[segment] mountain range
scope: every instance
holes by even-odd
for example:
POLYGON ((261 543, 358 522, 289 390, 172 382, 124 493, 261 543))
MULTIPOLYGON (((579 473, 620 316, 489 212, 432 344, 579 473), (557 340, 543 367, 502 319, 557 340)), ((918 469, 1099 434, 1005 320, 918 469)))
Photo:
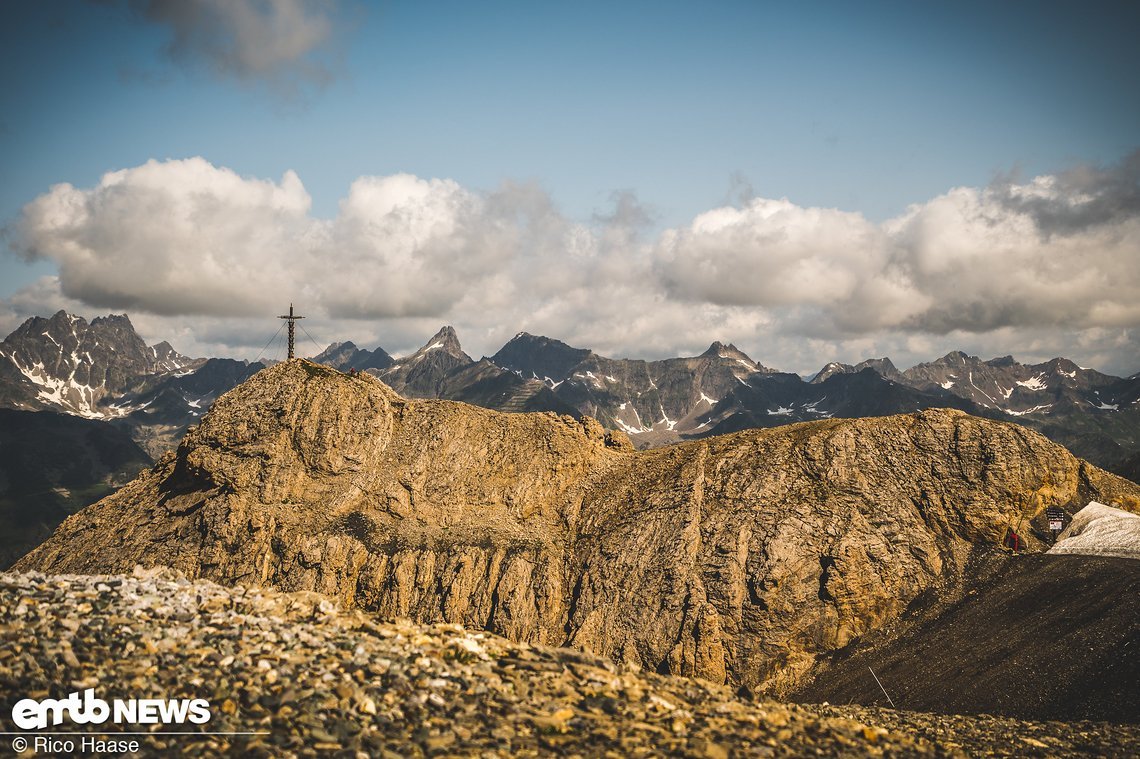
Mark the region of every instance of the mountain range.
POLYGON ((1113 471, 1132 472, 1140 446, 1140 374, 1126 378, 1112 377, 1060 357, 1041 364, 1023 364, 1008 356, 985 361, 958 351, 900 372, 889 358, 870 359, 854 366, 831 362, 809 379, 764 366, 731 344, 715 342, 700 356, 652 361, 610 358, 548 337, 519 333, 492 356, 475 361, 463 351, 453 328, 445 326, 415 353, 395 359, 380 349, 374 354, 349 344, 334 344, 312 360, 343 370, 358 368, 376 376, 404 396, 455 399, 507 412, 544 410, 593 416, 608 428, 627 432, 636 447, 645 448, 744 429, 768 427, 814 419, 880 416, 940 407, 956 408, 977 416, 1012 421, 1037 430, 1083 457, 1113 471))
MULTIPOLYGON (((476 360, 464 352, 454 328, 442 327, 420 350, 396 359, 381 348, 363 349, 350 342, 334 343, 312 359, 337 369, 369 372, 406 397, 452 399, 505 411, 549 411, 595 416, 605 427, 625 431, 639 449, 736 430, 827 418, 852 418, 909 412, 934 407, 953 407, 978 416, 1014 421, 1036 429, 1098 465, 1121 470, 1140 452, 1140 374, 1119 379, 1059 357, 1041 364, 1021 364, 1010 355, 985 361, 958 351, 900 372, 889 358, 870 359, 854 365, 831 362, 808 379, 762 365, 731 344, 715 342, 699 356, 659 360, 615 359, 547 337, 520 332, 493 355, 476 360)), ((154 457, 171 448, 218 396, 272 362, 252 363, 224 358, 188 358, 164 342, 148 347, 125 315, 100 316, 89 322, 61 310, 50 318, 32 317, 0 343, 0 408, 55 411, 114 424, 125 430, 154 457)))
MULTIPOLYGON (((767 367, 731 344, 714 342, 700 356, 658 360, 614 359, 543 336, 518 333, 492 356, 475 360, 464 351, 453 328, 444 326, 419 350, 397 359, 381 348, 365 350, 350 342, 331 344, 313 360, 337 369, 371 373, 405 397, 459 400, 507 412, 545 410, 593 416, 605 426, 628 434, 638 449, 725 432, 836 417, 880 416, 936 407, 957 408, 971 414, 1026 424, 1108 470, 1127 472, 1140 452, 1140 375, 1114 378, 1060 357, 1037 365, 1024 365, 1009 356, 985 361, 958 351, 900 372, 889 358, 870 359, 853 366, 832 361, 809 379, 767 367)), ((52 318, 31 317, 0 343, 0 408, 58 411, 120 426, 153 457, 171 449, 220 394, 271 363, 184 357, 165 341, 149 347, 136 333, 127 316, 98 317, 90 322, 60 310, 52 318)))
MULTIPOLYGON (((741 430, 823 419, 880 416, 949 407, 982 417, 1012 421, 1034 429, 1101 467, 1136 478, 1140 459, 1140 375, 1124 378, 1109 376, 1059 357, 1041 364, 1023 364, 1008 356, 985 361, 958 351, 900 372, 889 358, 870 359, 855 365, 830 362, 809 378, 767 367, 731 344, 716 342, 698 356, 659 360, 615 359, 547 337, 520 332, 492 356, 475 359, 464 352, 454 328, 444 326, 416 352, 395 358, 381 348, 363 349, 350 342, 334 343, 312 359, 333 369, 371 373, 404 397, 450 399, 508 412, 546 411, 595 417, 606 428, 623 432, 640 449, 741 430)), ((60 428, 54 416, 61 413, 86 420, 90 426, 113 428, 116 439, 136 444, 151 461, 173 449, 188 429, 197 424, 216 398, 272 363, 183 356, 165 341, 148 347, 125 314, 86 319, 61 311, 49 318, 31 317, 0 343, 0 409, 34 412, 19 423, 28 436, 60 428)), ((97 493, 109 474, 95 466, 85 484, 72 475, 71 493, 97 493)), ((0 456, 0 502, 22 476, 12 470, 12 456, 0 456)), ((43 495, 42 512, 58 515, 45 526, 50 529, 62 514, 59 497, 43 495)), ((65 512, 84 505, 68 497, 65 512)), ((42 448, 50 469, 54 450, 42 448)))

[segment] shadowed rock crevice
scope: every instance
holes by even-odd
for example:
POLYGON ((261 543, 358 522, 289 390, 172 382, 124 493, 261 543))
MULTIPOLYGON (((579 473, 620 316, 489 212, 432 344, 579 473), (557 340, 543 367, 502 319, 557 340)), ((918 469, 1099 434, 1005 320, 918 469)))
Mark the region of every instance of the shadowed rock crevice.
POLYGON ((835 598, 830 592, 827 587, 830 573, 836 565, 836 558, 833 556, 820 556, 819 560, 821 571, 819 577, 819 589, 818 596, 821 601, 828 602, 834 602, 835 598))
POLYGON ((784 693, 795 687, 818 659, 898 619, 913 600, 960 577, 971 551, 999 545, 1007 526, 1023 524, 1031 548, 1041 543, 1030 527, 1049 505, 1075 510, 1088 497, 1136 511, 1140 488, 1088 465, 1033 432, 943 409, 878 419, 826 420, 727 435, 649 451, 632 452, 594 421, 549 413, 503 414, 455 402, 403 399, 371 376, 349 376, 294 360, 265 370, 220 398, 199 427, 189 431, 179 450, 115 494, 75 515, 17 567, 53 572, 112 573, 157 563, 226 584, 246 583, 320 592, 383 616, 462 623, 533 643, 568 645, 654 671, 691 675, 761 692, 784 693))

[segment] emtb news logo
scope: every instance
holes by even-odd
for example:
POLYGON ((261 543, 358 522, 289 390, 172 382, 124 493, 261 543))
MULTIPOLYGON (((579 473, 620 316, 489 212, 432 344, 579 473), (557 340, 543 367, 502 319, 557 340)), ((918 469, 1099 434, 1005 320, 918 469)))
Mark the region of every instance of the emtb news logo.
POLYGON ((110 703, 94 695, 94 689, 87 689, 82 692, 73 692, 65 699, 22 699, 13 706, 12 719, 16 726, 23 730, 41 729, 62 724, 67 716, 73 724, 103 724, 110 721, 116 724, 206 724, 211 718, 210 703, 203 699, 114 699, 110 703))

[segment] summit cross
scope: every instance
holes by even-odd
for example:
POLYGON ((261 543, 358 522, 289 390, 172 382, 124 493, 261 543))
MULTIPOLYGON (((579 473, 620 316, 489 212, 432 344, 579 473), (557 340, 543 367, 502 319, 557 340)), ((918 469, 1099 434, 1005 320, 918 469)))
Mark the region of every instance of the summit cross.
POLYGON ((287 320, 288 326, 288 360, 293 360, 295 352, 295 321, 306 317, 294 315, 293 305, 290 304, 288 315, 282 315, 277 318, 287 320))

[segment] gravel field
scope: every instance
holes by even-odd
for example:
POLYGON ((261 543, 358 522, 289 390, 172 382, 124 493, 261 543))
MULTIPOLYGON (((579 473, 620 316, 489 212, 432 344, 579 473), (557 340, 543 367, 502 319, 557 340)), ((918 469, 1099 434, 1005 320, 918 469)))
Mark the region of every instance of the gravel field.
MULTIPOLYGON (((1029 722, 1003 718, 950 716, 854 707, 806 706, 740 699, 731 690, 699 681, 634 672, 581 652, 518 644, 453 625, 416 625, 401 621, 380 621, 355 611, 341 611, 325 597, 310 593, 286 594, 259 588, 226 588, 160 568, 119 577, 0 573, 0 724, 14 732, 13 707, 22 699, 63 698, 90 688, 100 699, 206 699, 212 716, 205 725, 59 725, 58 731, 79 731, 114 738, 116 732, 139 730, 138 756, 207 756, 684 756, 717 758, 735 756, 1133 756, 1140 754, 1140 727, 1095 723, 1029 722)), ((11 734, 0 745, 0 753, 12 755, 11 734)))

